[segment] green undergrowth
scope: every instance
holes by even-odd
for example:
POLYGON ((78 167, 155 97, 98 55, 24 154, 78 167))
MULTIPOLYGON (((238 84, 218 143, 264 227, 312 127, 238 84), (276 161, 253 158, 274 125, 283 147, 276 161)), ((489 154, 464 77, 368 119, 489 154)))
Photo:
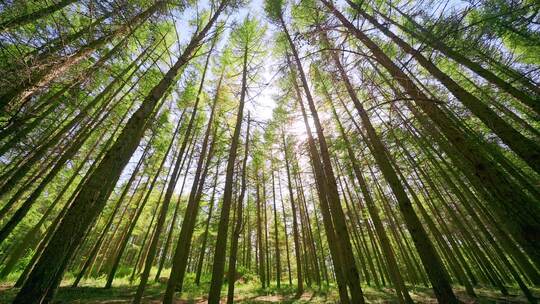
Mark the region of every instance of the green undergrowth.
MULTIPOLYGON (((338 296, 335 284, 318 286, 314 285, 305 287, 304 293, 297 295, 295 280, 291 286, 287 279, 281 281, 281 285, 279 289, 274 280, 269 287, 262 288, 258 277, 252 274, 245 273, 237 281, 235 287, 235 303, 257 304, 272 303, 313 303, 317 304, 338 303, 338 296)), ((72 273, 67 273, 55 297, 53 303, 66 303, 103 304, 130 303, 135 293, 138 283, 137 277, 134 282, 130 282, 130 271, 120 272, 126 276, 116 277, 112 288, 104 289, 106 276, 84 279, 76 289, 71 287, 74 277, 72 273)), ((516 287, 509 287, 510 296, 504 297, 494 289, 485 287, 476 287, 477 299, 469 298, 462 287, 456 287, 455 292, 464 303, 486 304, 491 303, 528 303, 516 287)), ((195 276, 192 272, 186 275, 183 291, 176 303, 204 303, 210 286, 210 275, 204 275, 199 286, 195 284, 195 276)), ((155 271, 151 272, 151 279, 146 289, 144 303, 159 303, 166 287, 166 279, 169 275, 169 270, 165 270, 156 283, 155 279, 155 271)), ((372 286, 363 286, 364 295, 367 303, 397 303, 393 289, 385 287, 381 288, 376 288, 372 286)), ((19 290, 12 287, 18 274, 14 273, 0 283, 0 303, 10 303, 19 290)), ((427 287, 409 286, 410 295, 416 303, 437 303, 431 290, 427 287)), ((222 296, 226 297, 227 289, 227 284, 223 284, 222 296)), ((533 289, 535 295, 540 296, 540 289, 533 289)))

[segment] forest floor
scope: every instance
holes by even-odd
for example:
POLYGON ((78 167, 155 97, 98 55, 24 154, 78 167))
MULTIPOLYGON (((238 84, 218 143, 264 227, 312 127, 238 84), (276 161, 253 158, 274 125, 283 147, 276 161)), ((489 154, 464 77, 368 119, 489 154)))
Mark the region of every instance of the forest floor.
MULTIPOLYGON (((235 302, 248 304, 281 303, 338 303, 338 297, 335 288, 325 289, 309 289, 300 296, 295 295, 294 289, 286 285, 279 290, 273 286, 264 290, 251 283, 237 284, 235 302)), ((99 287, 86 285, 81 287, 73 288, 67 284, 60 288, 55 297, 53 303, 107 304, 130 303, 136 290, 136 286, 123 285, 107 289, 99 287)), ((518 290, 511 290, 511 296, 505 297, 494 290, 481 288, 476 289, 478 299, 472 299, 466 295, 464 289, 459 287, 455 289, 459 299, 468 304, 476 303, 480 304, 487 303, 527 303, 524 297, 519 295, 518 290)), ((364 286, 363 290, 368 303, 397 303, 392 290, 384 288, 380 289, 364 286)), ((198 290, 193 290, 183 293, 180 299, 176 300, 176 304, 200 304, 207 303, 202 288, 198 290)), ((162 303, 160 300, 165 288, 164 284, 156 283, 146 288, 145 297, 143 303, 154 304, 162 303)), ((409 292, 416 303, 437 303, 430 289, 416 287, 409 292)), ((10 303, 19 289, 11 288, 12 284, 4 283, 0 285, 0 303, 10 303)), ((535 293, 537 297, 540 296, 540 290, 536 288, 535 293)), ((221 295, 227 294, 225 288, 221 295)), ((225 304, 225 299, 221 302, 225 304)))

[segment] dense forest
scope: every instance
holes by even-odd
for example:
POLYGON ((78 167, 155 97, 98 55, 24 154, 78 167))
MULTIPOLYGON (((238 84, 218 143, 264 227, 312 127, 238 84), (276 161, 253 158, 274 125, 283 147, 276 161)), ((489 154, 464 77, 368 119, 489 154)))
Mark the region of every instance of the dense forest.
POLYGON ((402 303, 537 303, 540 297, 540 2, 531 0, 209 0, 1 0, 0 5, 0 303, 402 303))

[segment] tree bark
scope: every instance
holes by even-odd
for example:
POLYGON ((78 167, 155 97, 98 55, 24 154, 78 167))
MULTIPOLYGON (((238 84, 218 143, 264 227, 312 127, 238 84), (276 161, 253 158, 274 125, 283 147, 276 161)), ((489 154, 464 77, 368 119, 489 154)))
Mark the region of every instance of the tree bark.
POLYGON ((297 216, 296 205, 294 197, 290 165, 289 158, 289 152, 288 154, 289 147, 286 142, 284 134, 282 132, 282 142, 284 154, 286 171, 287 175, 287 186, 289 194, 289 199, 291 206, 292 211, 293 231, 293 235, 295 255, 296 262, 297 282, 297 294, 298 296, 302 294, 304 289, 303 284, 302 258, 300 244, 299 231, 297 220, 297 216))
POLYGON ((231 245, 228 269, 227 278, 228 285, 227 304, 232 304, 234 301, 234 290, 236 278, 236 265, 238 246, 239 238, 244 225, 242 221, 243 203, 246 190, 246 179, 247 171, 246 167, 249 149, 250 121, 250 115, 248 112, 246 134, 244 152, 244 157, 242 161, 242 172, 240 193, 237 199, 236 221, 231 238, 231 245))
POLYGON ((62 0, 57 3, 37 10, 31 13, 21 15, 6 21, 0 23, 0 33, 9 31, 25 25, 48 16, 78 1, 76 0, 62 0))
POLYGON ((243 56, 242 81, 238 111, 234 130, 228 155, 225 180, 225 186, 223 192, 223 199, 214 254, 214 260, 212 270, 212 278, 208 298, 208 304, 218 304, 220 300, 221 289, 223 281, 223 276, 225 264, 225 260, 227 237, 228 231, 229 217, 232 201, 233 179, 235 163, 240 133, 242 124, 244 107, 247 90, 248 49, 245 47, 243 56))
POLYGON ((221 84, 221 79, 219 80, 207 125, 207 127, 203 141, 195 174, 193 178, 192 186, 186 208, 184 218, 178 239, 176 249, 174 254, 172 267, 164 297, 163 303, 173 303, 175 290, 176 289, 181 292, 188 259, 191 247, 192 239, 199 209, 200 200, 202 196, 202 192, 212 157, 216 139, 216 129, 214 121, 214 117, 221 84), (212 133, 212 143, 208 144, 212 133))

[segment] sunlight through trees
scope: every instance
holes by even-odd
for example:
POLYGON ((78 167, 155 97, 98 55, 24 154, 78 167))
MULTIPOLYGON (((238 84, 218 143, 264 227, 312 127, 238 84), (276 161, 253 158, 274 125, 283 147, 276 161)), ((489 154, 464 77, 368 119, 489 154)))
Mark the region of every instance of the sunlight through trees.
POLYGON ((0 301, 20 304, 102 300, 142 303, 192 300, 216 303, 314 302, 319 303, 471 303, 477 300, 538 303, 540 278, 540 5, 534 1, 483 0, 479 1, 444 0, 419 1, 241 0, 180 1, 174 0, 48 0, 0 2, 0 301))

